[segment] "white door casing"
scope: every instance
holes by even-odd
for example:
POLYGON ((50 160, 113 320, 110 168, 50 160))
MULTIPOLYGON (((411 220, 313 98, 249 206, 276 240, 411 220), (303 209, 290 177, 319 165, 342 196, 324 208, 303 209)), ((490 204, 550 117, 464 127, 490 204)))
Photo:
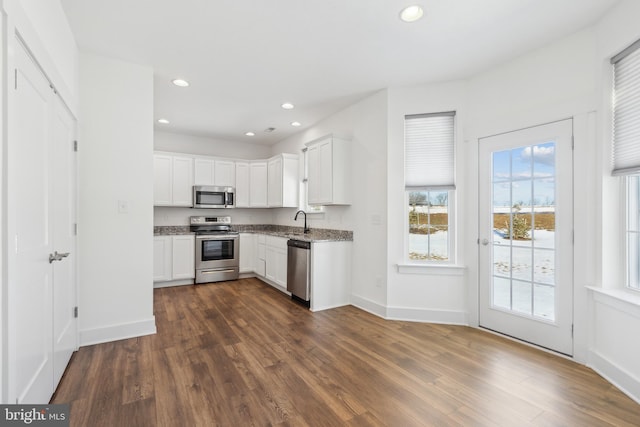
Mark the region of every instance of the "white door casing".
POLYGON ((573 355, 572 323, 573 319, 573 249, 572 120, 569 119, 479 139, 479 320, 480 326, 568 355, 573 355))

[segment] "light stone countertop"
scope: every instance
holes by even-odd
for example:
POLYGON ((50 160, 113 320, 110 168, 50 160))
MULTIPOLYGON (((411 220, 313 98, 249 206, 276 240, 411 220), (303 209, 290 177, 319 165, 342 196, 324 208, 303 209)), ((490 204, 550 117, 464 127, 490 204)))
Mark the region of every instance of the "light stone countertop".
MULTIPOLYGON (((246 224, 232 225, 232 230, 243 233, 249 233, 262 234, 310 242, 352 241, 353 241, 353 232, 344 230, 323 229, 311 228, 309 233, 303 234, 303 227, 298 227, 264 224, 254 225, 246 224)), ((190 231, 190 226, 154 226, 154 236, 182 235, 195 234, 190 231)))

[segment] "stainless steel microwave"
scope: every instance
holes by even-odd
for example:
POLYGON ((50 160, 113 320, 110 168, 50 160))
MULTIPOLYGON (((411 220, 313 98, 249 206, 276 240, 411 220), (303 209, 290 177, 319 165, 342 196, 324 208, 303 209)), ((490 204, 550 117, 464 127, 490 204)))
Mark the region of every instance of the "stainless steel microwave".
POLYGON ((193 208, 233 208, 235 205, 235 189, 232 187, 204 186, 193 186, 193 208))

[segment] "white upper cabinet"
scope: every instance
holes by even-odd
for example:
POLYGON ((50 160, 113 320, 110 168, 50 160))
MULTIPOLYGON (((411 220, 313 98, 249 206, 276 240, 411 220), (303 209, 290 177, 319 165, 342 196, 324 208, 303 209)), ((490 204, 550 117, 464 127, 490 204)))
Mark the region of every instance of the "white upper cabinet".
POLYGON ((269 207, 298 207, 299 181, 299 156, 295 154, 282 154, 272 157, 268 162, 268 203, 269 207))
POLYGON ((189 157, 176 156, 168 154, 154 154, 154 206, 192 206, 193 171, 193 159, 189 157))
POLYGON ((279 154, 268 160, 258 160, 238 161, 202 156, 193 156, 157 151, 154 155, 154 206, 192 206, 193 186, 218 186, 235 188, 235 207, 253 207, 257 208, 278 207, 299 207, 299 156, 295 154, 279 154))
POLYGON ((308 149, 307 153, 308 205, 351 205, 351 171, 350 167, 351 157, 351 142, 331 135, 306 144, 308 149))
POLYGON ((235 175, 235 162, 231 160, 227 160, 203 157, 196 157, 194 161, 194 185, 205 185, 216 186, 235 187, 236 178, 235 175))
POLYGON ((209 185, 214 185, 215 173, 215 163, 213 159, 207 158, 195 158, 194 163, 194 185, 200 185, 198 186, 209 185))
POLYGON ((235 165, 235 161, 225 160, 215 160, 214 172, 214 185, 219 186, 232 187, 236 187, 235 165))
POLYGON ((250 185, 250 177, 249 162, 236 162, 235 167, 235 186, 236 190, 235 197, 236 207, 249 207, 250 185))
POLYGON ((268 184, 268 166, 267 161, 255 161, 250 163, 249 169, 250 167, 249 204, 250 207, 268 207, 268 200, 267 196, 268 184))
POLYGON ((172 205, 172 156, 164 155, 154 155, 154 205, 159 206, 168 206, 172 205))
POLYGON ((173 206, 192 206, 193 169, 193 159, 186 157, 173 157, 173 177, 172 181, 173 189, 173 206))

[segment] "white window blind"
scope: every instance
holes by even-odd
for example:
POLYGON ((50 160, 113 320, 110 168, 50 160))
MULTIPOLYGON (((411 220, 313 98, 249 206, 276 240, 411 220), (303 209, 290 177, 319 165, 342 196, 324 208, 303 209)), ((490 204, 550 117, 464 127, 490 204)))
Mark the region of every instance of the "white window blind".
POLYGON ((455 112, 413 115, 405 116, 405 189, 410 190, 420 190, 455 189, 454 136, 454 124, 455 112))
POLYGON ((613 119, 613 175, 628 175, 640 173, 640 39, 612 59, 614 76, 613 119))

